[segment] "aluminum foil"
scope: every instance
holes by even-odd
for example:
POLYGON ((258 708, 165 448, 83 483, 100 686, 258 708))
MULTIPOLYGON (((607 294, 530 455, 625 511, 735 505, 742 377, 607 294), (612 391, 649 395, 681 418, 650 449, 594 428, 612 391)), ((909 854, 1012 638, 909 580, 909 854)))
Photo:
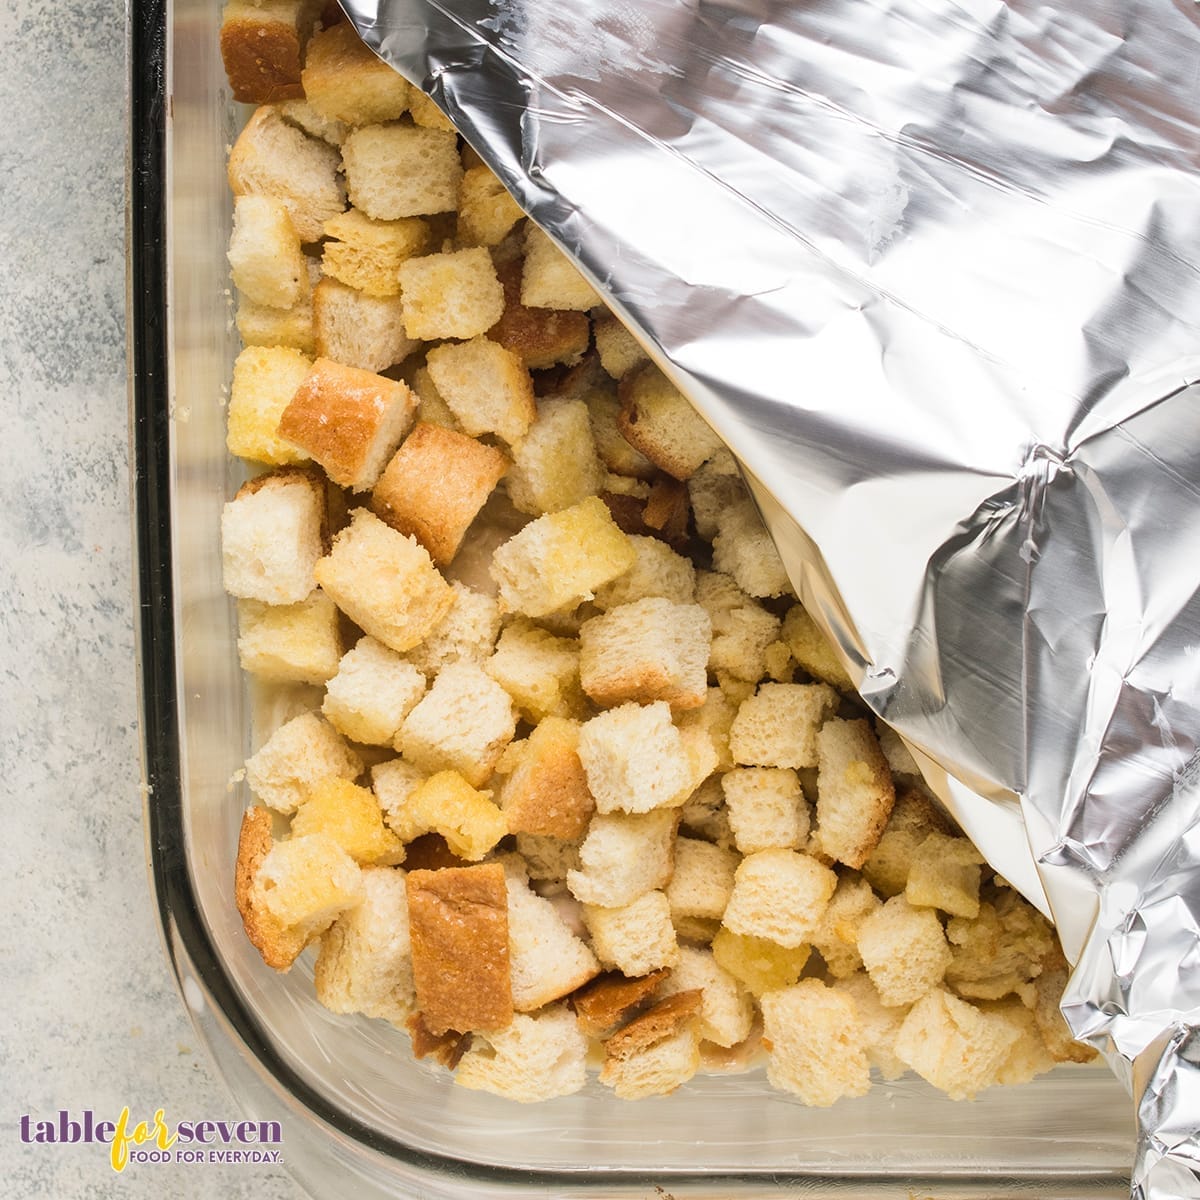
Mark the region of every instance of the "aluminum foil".
POLYGON ((1063 1006, 1074 1031, 1105 1051, 1134 1094, 1141 1127, 1133 1193, 1159 1199, 1200 1194, 1200 754, 1200 135, 1200 15, 1193 0, 1009 0, 363 0, 342 0, 368 42, 435 98, 541 225, 580 263, 741 460, 800 596, 839 646, 869 705, 908 738, 963 826, 999 870, 1054 916, 1076 971, 1063 1006))

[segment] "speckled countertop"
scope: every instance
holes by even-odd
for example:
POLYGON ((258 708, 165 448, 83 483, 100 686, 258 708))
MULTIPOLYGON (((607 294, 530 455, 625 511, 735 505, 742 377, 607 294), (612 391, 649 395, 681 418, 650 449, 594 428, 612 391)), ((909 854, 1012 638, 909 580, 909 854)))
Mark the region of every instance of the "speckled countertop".
POLYGON ((27 1145, 20 1141, 20 1118, 51 1119, 61 1109, 90 1110, 110 1120, 127 1104, 137 1120, 163 1108, 176 1119, 231 1118, 238 1112, 203 1054, 175 992, 152 913, 141 826, 130 569, 124 307, 125 34, 123 6, 75 0, 0 0, 1 178, 0 388, 5 413, 0 444, 0 676, 3 680, 0 738, 5 820, 0 845, 0 986, 4 998, 0 1026, 0 1194, 13 1200, 123 1197, 283 1200, 303 1193, 279 1168, 215 1165, 130 1166, 119 1176, 108 1166, 107 1147, 27 1145))

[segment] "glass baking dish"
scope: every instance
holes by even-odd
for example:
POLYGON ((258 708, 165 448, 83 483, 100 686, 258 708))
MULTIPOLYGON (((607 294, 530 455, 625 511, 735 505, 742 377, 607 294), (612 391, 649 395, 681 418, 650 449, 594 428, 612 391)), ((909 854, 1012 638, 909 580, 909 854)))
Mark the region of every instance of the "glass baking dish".
POLYGON ((237 662, 233 608, 222 591, 218 533, 220 507, 239 481, 240 468, 224 453, 225 398, 237 343, 225 254, 230 212, 223 161, 243 113, 232 103, 217 52, 220 5, 205 0, 135 1, 130 11, 131 114, 129 324, 148 852, 163 935, 186 1005, 217 1066, 247 1115, 283 1120, 284 1161, 316 1197, 469 1196, 719 1197, 806 1194, 870 1197, 1096 1197, 1125 1195, 1132 1150, 1131 1105, 1103 1065, 1061 1068, 1027 1086, 987 1091, 975 1103, 953 1103, 914 1077, 876 1086, 868 1097, 817 1111, 768 1088, 763 1073, 700 1077, 670 1097, 626 1104, 594 1082, 576 1096, 529 1108, 452 1086, 447 1075, 411 1059, 405 1037, 382 1022, 333 1016, 315 1001, 306 959, 285 977, 267 969, 244 936, 232 897, 233 866, 245 785, 231 782, 251 746, 252 707, 237 662))

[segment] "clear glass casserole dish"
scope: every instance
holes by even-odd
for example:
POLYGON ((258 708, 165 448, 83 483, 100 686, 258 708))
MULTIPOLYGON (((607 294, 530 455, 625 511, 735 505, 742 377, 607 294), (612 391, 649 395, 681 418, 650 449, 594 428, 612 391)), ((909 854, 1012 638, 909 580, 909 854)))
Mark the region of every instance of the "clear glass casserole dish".
POLYGON ((576 1096, 529 1108, 452 1086, 446 1073, 412 1060, 405 1037, 382 1022, 333 1016, 315 1001, 306 959, 285 977, 268 970, 245 937, 233 902, 232 878, 245 786, 229 783, 251 748, 252 708, 237 660, 234 609, 222 590, 218 530, 221 505, 237 484, 240 467, 226 456, 224 398, 237 348, 225 254, 231 210, 223 163, 241 116, 231 102, 218 52, 219 5, 199 0, 134 4, 130 11, 131 116, 129 325, 148 855, 166 947, 197 1030, 242 1108, 251 1116, 284 1120, 284 1161, 314 1196, 486 1196, 723 1197, 805 1193, 867 1197, 1118 1196, 1126 1193, 1132 1142, 1130 1105, 1103 1065, 1060 1068, 1026 1086, 987 1091, 974 1103, 954 1103, 913 1077, 877 1085, 866 1098, 815 1111, 768 1087, 763 1073, 700 1077, 672 1096, 632 1105, 593 1083, 576 1096))

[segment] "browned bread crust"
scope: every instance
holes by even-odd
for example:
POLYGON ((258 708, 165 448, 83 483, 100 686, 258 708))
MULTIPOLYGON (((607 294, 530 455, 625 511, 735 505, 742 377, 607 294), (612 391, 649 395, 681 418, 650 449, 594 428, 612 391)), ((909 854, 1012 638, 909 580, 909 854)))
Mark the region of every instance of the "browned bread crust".
POLYGON ((410 1033, 413 1056, 418 1059, 430 1057, 452 1071, 456 1067, 470 1045, 472 1038, 470 1034, 462 1034, 452 1031, 439 1035, 430 1032, 422 1013, 416 1012, 407 1020, 406 1027, 410 1033))
POLYGON ((487 332, 487 337, 520 356, 531 371, 566 363, 576 363, 588 348, 590 341, 590 325, 585 312, 527 308, 520 303, 521 281, 523 260, 517 259, 497 268, 497 273, 504 290, 504 311, 498 322, 487 332))
POLYGON ((304 941, 288 933, 280 923, 254 902, 254 882, 260 867, 272 847, 272 818, 269 810, 260 806, 252 806, 244 813, 240 830, 235 873, 235 899, 248 938, 259 951, 267 965, 278 971, 287 971, 304 947, 304 941))
POLYGON ((239 6, 223 20, 220 32, 220 50, 235 101, 254 104, 268 104, 304 97, 301 81, 302 42, 300 30, 294 25, 277 19, 257 17, 252 10, 239 6))
POLYGON ((699 988, 676 993, 661 1001, 631 1021, 605 1042, 606 1060, 622 1061, 675 1034, 697 1018, 701 1005, 702 992, 699 988))
POLYGON ((605 973, 577 992, 571 999, 580 1029, 590 1037, 602 1036, 615 1026, 629 1017, 636 1009, 650 998, 671 973, 669 968, 661 968, 641 977, 629 978, 617 972, 605 973))

